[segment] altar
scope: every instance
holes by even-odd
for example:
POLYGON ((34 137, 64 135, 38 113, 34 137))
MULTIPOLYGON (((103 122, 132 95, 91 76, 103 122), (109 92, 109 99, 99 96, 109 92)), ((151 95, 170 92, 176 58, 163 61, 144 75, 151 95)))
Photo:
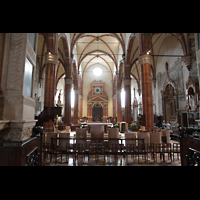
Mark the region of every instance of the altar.
MULTIPOLYGON (((113 124, 112 123, 98 122, 94 123, 96 122, 91 123, 93 122, 89 122, 88 124, 87 122, 87 126, 89 126, 88 132, 90 133, 90 126, 104 126, 104 132, 107 133, 107 129, 108 127, 111 128, 113 127, 113 124)), ((81 123, 81 125, 85 125, 85 123, 81 123)))

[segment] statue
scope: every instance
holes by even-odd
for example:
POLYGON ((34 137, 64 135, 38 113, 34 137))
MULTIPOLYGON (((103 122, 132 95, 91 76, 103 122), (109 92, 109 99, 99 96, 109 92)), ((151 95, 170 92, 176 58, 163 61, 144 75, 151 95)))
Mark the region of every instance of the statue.
POLYGON ((56 105, 59 107, 61 107, 62 106, 60 98, 62 94, 61 93, 61 89, 60 92, 58 96, 58 101, 56 105))

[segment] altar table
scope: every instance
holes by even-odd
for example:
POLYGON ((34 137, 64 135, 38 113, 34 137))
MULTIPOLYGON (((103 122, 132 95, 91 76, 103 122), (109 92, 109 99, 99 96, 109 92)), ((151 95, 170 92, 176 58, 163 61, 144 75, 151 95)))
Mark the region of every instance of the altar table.
MULTIPOLYGON (((89 127, 88 133, 89 132, 90 134, 90 126, 104 126, 105 133, 107 133, 107 127, 113 127, 113 124, 111 123, 106 123, 100 122, 98 123, 87 123, 87 124, 89 127)), ((85 125, 83 122, 82 125, 85 125)))

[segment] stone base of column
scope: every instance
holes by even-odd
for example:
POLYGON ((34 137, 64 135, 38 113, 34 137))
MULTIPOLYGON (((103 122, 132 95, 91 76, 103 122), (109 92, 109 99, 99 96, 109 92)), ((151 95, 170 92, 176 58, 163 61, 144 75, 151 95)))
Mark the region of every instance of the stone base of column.
POLYGON ((4 132, 3 141, 3 145, 11 144, 13 142, 20 142, 27 139, 31 137, 32 133, 32 130, 35 125, 37 121, 38 120, 10 120, 7 124, 8 126, 5 133, 4 132))

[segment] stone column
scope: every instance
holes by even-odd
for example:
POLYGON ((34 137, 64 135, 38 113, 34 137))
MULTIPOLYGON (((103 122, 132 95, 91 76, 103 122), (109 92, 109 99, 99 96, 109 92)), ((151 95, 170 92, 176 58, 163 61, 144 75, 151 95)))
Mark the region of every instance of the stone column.
MULTIPOLYGON (((45 86, 44 103, 44 110, 46 106, 47 107, 54 107, 55 89, 55 82, 56 84, 55 75, 56 66, 58 62, 58 57, 57 53, 49 52, 48 51, 45 55, 46 70, 45 73, 45 86)), ((51 120, 47 121, 49 122, 44 122, 43 125, 46 130, 46 131, 51 132, 55 131, 54 130, 54 122, 51 120)))
POLYGON ((116 122, 116 95, 113 95, 113 118, 115 124, 116 122))
POLYGON ((132 120, 131 119, 131 78, 126 78, 124 81, 125 98, 125 122, 129 124, 127 125, 130 125, 132 120))
POLYGON ((73 80, 72 82, 72 78, 65 78, 65 112, 64 123, 69 126, 70 124, 71 126, 71 87, 73 80))
POLYGON ((82 97, 83 99, 82 95, 79 94, 79 118, 82 118, 82 97))
POLYGON ((121 83, 119 74, 117 74, 117 86, 116 90, 117 100, 117 122, 121 122, 122 121, 122 117, 121 104, 121 83))
POLYGON ((56 66, 58 62, 58 55, 55 53, 53 53, 47 52, 45 55, 46 70, 45 79, 45 86, 44 103, 44 107, 54 107, 55 88, 55 72, 56 66))
POLYGON ((122 121, 122 117, 121 106, 121 89, 117 89, 116 94, 117 92, 117 121, 120 122, 122 121))
POLYGON ((145 126, 147 131, 151 131, 154 125, 153 107, 152 88, 152 83, 151 70, 152 60, 152 56, 146 54, 139 57, 138 61, 141 66, 142 87, 142 98, 143 110, 143 114, 145 117, 145 126))
POLYGON ((78 122, 79 107, 79 89, 77 88, 78 89, 74 89, 75 94, 75 98, 74 111, 74 123, 77 124, 78 122))

